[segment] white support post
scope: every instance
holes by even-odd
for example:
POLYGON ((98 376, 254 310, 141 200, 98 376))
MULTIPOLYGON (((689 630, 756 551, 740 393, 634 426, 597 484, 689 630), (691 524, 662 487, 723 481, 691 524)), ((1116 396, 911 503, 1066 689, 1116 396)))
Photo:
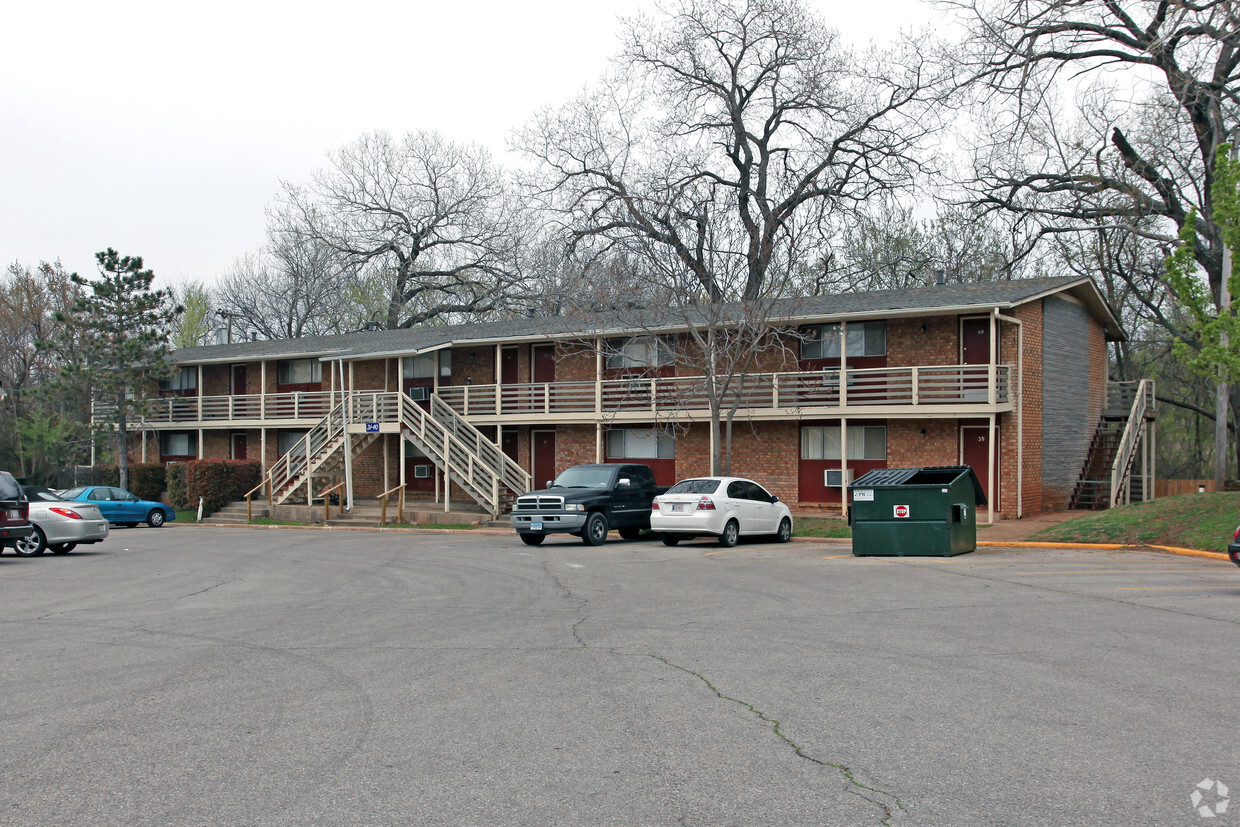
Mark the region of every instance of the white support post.
POLYGON ((841 417, 840 423, 841 479, 841 516, 847 516, 847 500, 848 494, 847 479, 848 463, 847 452, 848 446, 847 417, 841 417))
MULTIPOLYGON (((266 375, 267 361, 263 359, 260 363, 260 375, 261 379, 260 390, 260 419, 267 420, 266 401, 266 375)), ((263 461, 265 466, 266 460, 264 451, 263 461)), ((264 440, 265 438, 265 428, 264 430, 264 440)))
POLYGON ((198 443, 197 458, 200 460, 204 458, 204 430, 201 428, 198 429, 198 443))
POLYGON ((595 411, 596 417, 601 417, 602 413, 603 364, 603 354, 602 350, 601 337, 596 337, 595 344, 595 411))
POLYGON ((919 369, 916 365, 911 368, 911 402, 913 406, 919 405, 919 369))
POLYGON ((989 320, 989 339, 988 382, 987 398, 989 405, 994 406, 997 400, 996 378, 998 354, 997 325, 998 308, 992 308, 989 320))
MULTIPOLYGON (((839 394, 839 404, 841 408, 847 409, 847 321, 840 322, 840 363, 838 392, 839 394)), ((842 457, 846 455, 846 451, 842 446, 842 457)))
POLYGON ((443 441, 443 447, 444 467, 443 471, 444 485, 444 512, 450 511, 450 488, 451 482, 450 475, 448 470, 451 462, 450 454, 449 435, 445 430, 443 441))
POLYGON ((988 436, 988 455, 987 459, 988 475, 986 497, 987 495, 988 524, 994 524, 994 495, 996 480, 996 468, 995 457, 998 452, 998 446, 996 442, 996 417, 993 413, 988 416, 989 431, 988 436))

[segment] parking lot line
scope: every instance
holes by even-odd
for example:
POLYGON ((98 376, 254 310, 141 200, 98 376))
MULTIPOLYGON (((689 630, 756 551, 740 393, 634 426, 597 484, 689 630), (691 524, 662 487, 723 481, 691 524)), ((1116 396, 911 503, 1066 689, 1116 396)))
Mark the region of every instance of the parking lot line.
POLYGON ((1144 587, 1116 587, 1115 590, 1178 590, 1201 589, 1240 589, 1240 584, 1233 584, 1227 585, 1212 585, 1190 586, 1166 586, 1144 587))
POLYGON ((1089 570, 1067 571, 1023 572, 1017 572, 1016 575, 1067 575, 1090 574, 1157 574, 1180 573, 1200 573, 1202 569, 1182 569, 1178 570, 1089 570))

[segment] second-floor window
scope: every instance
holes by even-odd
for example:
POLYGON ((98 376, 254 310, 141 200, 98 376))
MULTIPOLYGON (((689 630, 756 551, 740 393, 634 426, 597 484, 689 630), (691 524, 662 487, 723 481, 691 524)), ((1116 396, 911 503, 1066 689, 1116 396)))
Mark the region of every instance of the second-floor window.
POLYGON ((648 336, 621 339, 608 339, 605 345, 606 369, 636 369, 669 366, 673 364, 673 354, 671 344, 664 337, 648 336))
POLYGON ((197 368, 187 367, 179 370, 170 377, 159 381, 159 388, 161 392, 182 391, 189 391, 197 389, 197 368))
MULTIPOLYGON (((845 350, 848 358, 886 355, 886 321, 881 321, 848 323, 847 328, 845 350)), ((841 355, 841 325, 837 323, 802 327, 801 359, 839 359, 841 355)))
MULTIPOLYGON (((802 427, 801 458, 807 460, 840 460, 841 427, 837 426, 802 427)), ((847 429, 848 451, 848 460, 884 460, 886 456, 886 426, 851 426, 847 429)))
POLYGON ((441 377, 451 377, 451 350, 444 349, 436 352, 426 353, 403 358, 402 363, 403 376, 407 379, 433 379, 437 369, 441 377))
POLYGON ((322 362, 316 359, 298 359, 296 360, 281 360, 277 362, 277 382, 281 385, 300 385, 322 383, 322 362))

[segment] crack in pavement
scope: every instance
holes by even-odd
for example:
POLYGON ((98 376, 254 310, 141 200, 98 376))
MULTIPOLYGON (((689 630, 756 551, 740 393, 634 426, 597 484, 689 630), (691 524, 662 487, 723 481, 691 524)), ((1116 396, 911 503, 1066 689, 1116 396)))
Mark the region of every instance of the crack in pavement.
POLYGON ((889 825, 895 814, 893 810, 905 810, 904 806, 893 794, 865 784, 857 780, 852 770, 845 765, 824 760, 812 756, 782 730, 782 722, 766 714, 747 701, 729 696, 720 691, 707 677, 684 666, 677 664, 662 656, 648 653, 622 653, 613 651, 612 654, 630 657, 647 657, 698 679, 719 699, 739 705, 771 727, 771 731, 795 752, 798 757, 820 766, 837 770, 845 780, 847 791, 879 807, 883 813, 880 825, 889 825), (890 804, 878 797, 890 799, 890 804))
POLYGON ((563 582, 559 577, 550 570, 548 561, 543 561, 542 570, 553 583, 560 597, 576 603, 577 620, 571 625, 571 632, 579 648, 585 649, 589 648, 581 635, 580 627, 588 618, 586 611, 589 602, 587 598, 576 596, 563 582))

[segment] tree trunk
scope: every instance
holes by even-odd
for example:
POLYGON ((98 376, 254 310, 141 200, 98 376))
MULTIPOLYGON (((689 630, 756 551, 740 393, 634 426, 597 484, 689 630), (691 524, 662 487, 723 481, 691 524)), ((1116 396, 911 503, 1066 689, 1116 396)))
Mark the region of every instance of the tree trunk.
POLYGON ((117 396, 117 428, 116 433, 117 455, 118 481, 119 487, 125 490, 129 490, 129 467, 127 431, 127 420, 125 406, 125 395, 123 389, 117 396))

